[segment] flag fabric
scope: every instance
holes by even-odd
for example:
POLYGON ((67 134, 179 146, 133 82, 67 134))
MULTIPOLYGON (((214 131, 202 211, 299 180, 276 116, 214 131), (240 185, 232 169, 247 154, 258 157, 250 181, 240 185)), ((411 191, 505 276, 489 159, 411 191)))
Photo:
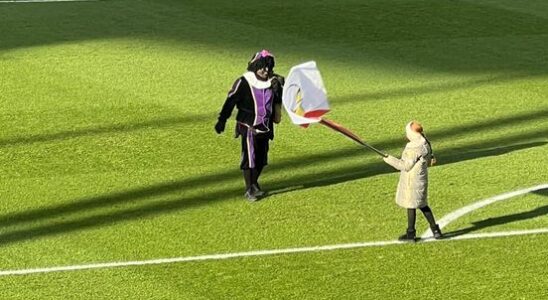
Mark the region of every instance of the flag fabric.
POLYGON ((319 71, 314 61, 310 61, 296 66, 292 67, 286 79, 283 89, 282 101, 285 109, 293 123, 305 127, 313 123, 319 123, 344 135, 352 140, 386 158, 386 154, 366 143, 358 136, 343 126, 332 121, 326 119, 322 117, 330 110, 325 87, 319 71))
POLYGON ((330 111, 327 99, 327 95, 321 75, 314 61, 310 61, 296 66, 292 67, 287 77, 284 85, 282 98, 283 104, 292 122, 305 127, 312 123, 320 122, 323 115, 330 111))

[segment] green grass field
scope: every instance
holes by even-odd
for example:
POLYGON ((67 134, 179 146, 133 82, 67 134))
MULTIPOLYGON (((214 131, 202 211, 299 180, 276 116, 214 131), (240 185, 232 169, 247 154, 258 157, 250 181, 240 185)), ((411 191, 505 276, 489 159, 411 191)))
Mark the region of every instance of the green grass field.
MULTIPOLYGON (((232 138, 232 119, 223 135, 214 134, 213 125, 232 82, 244 72, 248 58, 259 49, 268 48, 277 56, 276 71, 284 76, 297 63, 315 59, 323 75, 332 109, 328 116, 349 128, 375 146, 398 157, 405 144, 403 126, 413 118, 422 122, 437 154, 439 164, 430 169, 429 200, 437 219, 482 199, 548 182, 548 3, 544 0, 381 0, 222 1, 216 0, 106 0, 90 2, 42 3, 0 3, 0 167, 0 271, 4 271, 304 247, 394 240, 406 227, 405 211, 393 203, 398 174, 373 153, 320 125, 304 129, 291 124, 286 114, 277 129, 261 185, 273 194, 258 203, 246 202, 239 166, 239 140, 232 138)), ((0 299, 548 299, 548 234, 523 235, 382 246, 114 268, 0 276, 0 299)), ((548 196, 545 189, 516 197, 476 210, 448 225, 444 232, 462 235, 548 228, 548 196)), ((428 228, 421 214, 416 225, 419 234, 428 228)))

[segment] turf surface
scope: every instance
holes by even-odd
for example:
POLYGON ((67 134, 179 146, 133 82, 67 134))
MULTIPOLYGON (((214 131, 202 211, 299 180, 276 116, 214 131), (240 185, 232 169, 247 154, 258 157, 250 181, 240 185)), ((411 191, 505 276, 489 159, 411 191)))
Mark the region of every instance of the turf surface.
MULTIPOLYGON (((430 203, 437 217, 491 196, 548 182, 548 59, 548 7, 544 1, 416 1, 342 1, 256 2, 148 0, 0 4, 0 119, 3 129, 0 138, 0 270, 6 270, 113 261, 120 261, 393 239, 405 229, 405 212, 393 203, 398 174, 369 152, 325 128, 314 126, 305 130, 288 123, 287 115, 277 130, 261 185, 273 194, 253 205, 243 199, 243 181, 238 170, 239 142, 231 137, 231 122, 221 137, 212 131, 216 116, 233 81, 243 72, 248 58, 258 49, 268 48, 277 56, 277 72, 286 75, 291 66, 314 58, 323 74, 332 107, 329 117, 347 126, 378 148, 398 156, 405 143, 402 127, 411 119, 422 121, 437 153, 439 164, 430 170, 430 203)), ((546 296, 546 235, 378 247, 317 253, 101 270, 0 277, 0 299, 171 298, 325 298, 540 299, 546 296)), ((500 202, 467 215, 446 227, 449 233, 458 234, 548 228, 545 190, 500 202)), ((427 228, 421 216, 416 227, 420 233, 427 228)))

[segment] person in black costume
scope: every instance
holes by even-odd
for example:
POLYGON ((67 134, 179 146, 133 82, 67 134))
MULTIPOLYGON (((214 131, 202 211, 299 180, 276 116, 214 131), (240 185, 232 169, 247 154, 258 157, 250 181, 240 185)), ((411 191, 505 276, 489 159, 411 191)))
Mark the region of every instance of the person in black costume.
POLYGON ((246 190, 244 195, 250 201, 255 201, 266 193, 261 190, 258 180, 264 167, 268 164, 269 141, 274 138, 274 123, 279 123, 281 119, 281 107, 284 78, 274 73, 275 60, 273 55, 267 50, 263 50, 254 54, 248 64, 247 71, 235 81, 228 94, 215 125, 215 131, 219 134, 225 130, 226 122, 235 107, 237 108, 235 137, 241 137, 241 145, 242 151, 240 167, 243 172, 246 190))

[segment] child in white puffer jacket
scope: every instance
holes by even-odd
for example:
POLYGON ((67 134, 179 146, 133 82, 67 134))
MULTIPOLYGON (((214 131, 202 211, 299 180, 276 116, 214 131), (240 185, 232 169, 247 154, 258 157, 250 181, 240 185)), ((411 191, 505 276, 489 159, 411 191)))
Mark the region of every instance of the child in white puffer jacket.
POLYGON ((405 128, 408 141, 400 159, 394 157, 389 155, 383 159, 387 163, 396 169, 401 171, 396 196, 396 203, 400 206, 407 209, 408 221, 408 225, 406 233, 399 237, 399 240, 415 242, 416 238, 415 224, 416 218, 416 208, 420 209, 428 221, 433 234, 436 239, 442 238, 442 234, 438 224, 436 224, 432 211, 428 205, 427 199, 428 181, 428 167, 434 164, 435 160, 430 143, 423 132, 423 128, 420 123, 413 121, 407 124, 405 128))

